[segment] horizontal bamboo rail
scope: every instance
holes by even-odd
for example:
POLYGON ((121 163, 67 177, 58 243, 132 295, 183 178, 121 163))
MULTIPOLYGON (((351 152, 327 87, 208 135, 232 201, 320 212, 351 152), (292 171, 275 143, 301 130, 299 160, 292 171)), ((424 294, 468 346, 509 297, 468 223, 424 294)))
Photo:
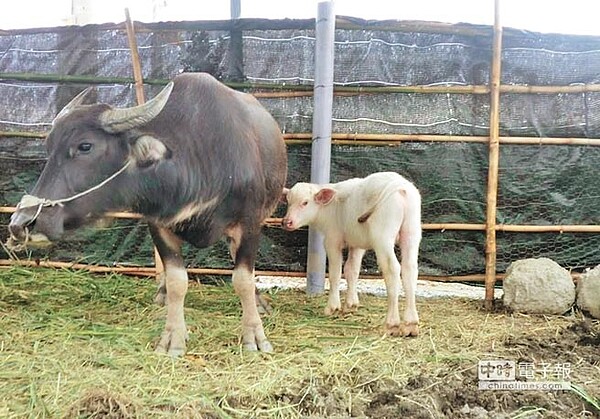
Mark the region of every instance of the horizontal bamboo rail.
MULTIPOLYGON (((155 267, 127 266, 105 266, 84 264, 80 263, 24 260, 16 260, 0 259, 0 268, 8 268, 16 266, 27 267, 39 267, 59 269, 63 269, 84 270, 93 273, 116 273, 128 275, 147 277, 151 277, 155 275, 155 267)), ((483 283, 485 279, 485 274, 457 275, 444 276, 424 275, 419 274, 419 280, 442 282, 478 282, 483 283)), ((287 277, 306 278, 306 272, 290 271, 269 271, 259 270, 254 272, 258 276, 287 277)), ((187 268, 188 273, 194 275, 231 275, 233 271, 229 269, 197 268, 187 268)), ((361 274, 359 278, 367 280, 375 280, 382 279, 382 275, 361 274)), ((581 276, 581 273, 575 272, 570 272, 570 274, 575 281, 581 276)), ((503 281, 505 274, 496 274, 496 281, 503 281)))
MULTIPOLYGON (((534 225, 498 224, 495 231, 506 232, 534 233, 541 232, 572 233, 600 233, 600 225, 534 225)), ((485 224, 455 223, 422 223, 423 230, 444 231, 448 230, 463 231, 485 231, 485 224)), ((142 215, 136 213, 124 212, 109 212, 105 214, 106 217, 124 219, 143 219, 142 215)), ((280 227, 282 218, 267 218, 264 224, 268 227, 280 227)), ((0 209, 0 213, 13 213, 16 209, 15 207, 3 206, 0 209)))
MULTIPOLYGON (((154 276, 156 271, 154 267, 122 266, 103 266, 78 263, 64 262, 0 259, 0 268, 6 268, 14 266, 31 267, 39 267, 63 269, 85 270, 94 273, 116 273, 141 276, 154 276)), ((478 275, 451 276, 442 276, 420 275, 418 279, 442 282, 483 282, 483 275, 478 275)), ((232 269, 196 268, 187 268, 187 273, 195 275, 232 275, 232 269)), ((306 278, 306 272, 290 271, 269 271, 257 270, 254 275, 261 276, 270 276, 291 277, 306 278)), ((382 279, 382 276, 378 275, 361 274, 360 278, 369 280, 382 279)), ((501 281, 505 275, 499 274, 497 279, 501 281)))
MULTIPOLYGON (((333 94, 340 95, 353 95, 381 93, 413 93, 446 94, 490 94, 490 86, 482 85, 422 85, 400 86, 345 86, 335 85, 333 94)), ((113 77, 28 73, 0 73, 0 80, 24 81, 45 83, 86 84, 113 84, 132 85, 136 83, 133 77, 113 77)), ((225 84, 235 89, 246 90, 253 90, 256 97, 281 97, 312 96, 314 86, 310 84, 287 84, 236 82, 225 82, 225 84)), ((537 86, 515 85, 499 85, 499 93, 528 94, 550 94, 567 93, 576 94, 583 93, 600 92, 600 84, 577 84, 566 86, 537 86)), ((171 80, 165 79, 149 78, 144 80, 144 84, 151 85, 165 85, 171 80)))
MULTIPOLYGON (((336 133, 332 135, 332 143, 338 145, 377 145, 384 146, 397 145, 406 142, 445 142, 488 143, 490 137, 484 136, 435 135, 427 134, 391 134, 336 133)), ((546 137, 515 137, 503 136, 498 139, 501 144, 524 145, 564 145, 587 146, 600 146, 600 139, 592 138, 546 137)), ((284 133, 283 137, 288 145, 301 145, 312 144, 312 133, 284 133)), ((0 131, 0 138, 37 138, 42 139, 47 136, 47 132, 36 133, 23 131, 0 131)))

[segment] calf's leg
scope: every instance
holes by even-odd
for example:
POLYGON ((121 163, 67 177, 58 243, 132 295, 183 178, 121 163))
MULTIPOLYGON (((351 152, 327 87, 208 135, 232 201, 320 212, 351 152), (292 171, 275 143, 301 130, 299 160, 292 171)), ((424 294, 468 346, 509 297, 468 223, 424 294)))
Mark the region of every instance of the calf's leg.
POLYGON ((402 280, 405 296, 405 303, 404 322, 401 327, 401 335, 406 336, 418 336, 419 331, 418 327, 419 319, 416 306, 416 291, 418 275, 418 252, 421 234, 420 229, 415 231, 405 230, 401 231, 399 239, 401 254, 402 280))
POLYGON ((325 242, 326 252, 328 260, 328 270, 330 286, 327 305, 324 311, 325 315, 332 315, 341 310, 341 306, 339 286, 342 272, 342 258, 343 260, 342 248, 340 244, 334 241, 328 241, 326 238, 325 242))
POLYGON ((353 248, 348 248, 348 257, 344 265, 344 276, 347 282, 348 287, 346 296, 345 309, 351 310, 356 309, 359 305, 359 299, 357 289, 357 281, 359 276, 362 259, 365 253, 365 249, 353 248))
POLYGON ((392 336, 397 336, 402 335, 399 312, 399 304, 398 300, 399 296, 400 278, 400 264, 396 257, 393 244, 383 244, 375 249, 377 261, 384 277, 386 287, 388 304, 386 317, 384 325, 385 333, 392 336))
POLYGON ((175 357, 183 355, 185 352, 188 335, 184 317, 184 301, 188 286, 188 278, 181 255, 181 240, 167 229, 150 225, 150 231, 154 242, 164 263, 164 282, 167 310, 167 316, 164 330, 156 347, 156 352, 165 353, 175 357))

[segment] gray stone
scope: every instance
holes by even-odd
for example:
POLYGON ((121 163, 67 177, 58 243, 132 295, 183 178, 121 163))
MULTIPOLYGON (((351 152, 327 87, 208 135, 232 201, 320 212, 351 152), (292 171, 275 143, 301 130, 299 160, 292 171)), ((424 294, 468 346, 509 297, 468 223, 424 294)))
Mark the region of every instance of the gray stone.
POLYGON ((503 301, 506 307, 516 312, 546 314, 563 314, 571 308, 575 301, 575 286, 569 272, 553 261, 547 258, 533 258, 512 262, 506 272, 506 276, 503 282, 503 288, 504 292, 503 301))
POLYGON ((600 319, 600 264, 593 269, 583 274, 579 279, 577 285, 577 306, 581 309, 587 312, 591 316, 597 319, 600 319))

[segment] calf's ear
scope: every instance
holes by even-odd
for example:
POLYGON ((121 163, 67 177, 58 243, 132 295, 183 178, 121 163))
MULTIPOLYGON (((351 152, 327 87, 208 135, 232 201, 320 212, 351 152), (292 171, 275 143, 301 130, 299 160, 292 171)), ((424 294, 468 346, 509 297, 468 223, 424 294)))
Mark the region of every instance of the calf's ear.
POLYGON ((314 198, 315 202, 321 205, 326 205, 330 203, 333 199, 336 193, 337 192, 333 189, 329 188, 321 188, 314 196, 314 198))
POLYGON ((130 159, 134 161, 138 167, 148 167, 162 160, 170 157, 170 151, 162 142, 154 137, 147 135, 143 135, 132 141, 130 151, 130 159))

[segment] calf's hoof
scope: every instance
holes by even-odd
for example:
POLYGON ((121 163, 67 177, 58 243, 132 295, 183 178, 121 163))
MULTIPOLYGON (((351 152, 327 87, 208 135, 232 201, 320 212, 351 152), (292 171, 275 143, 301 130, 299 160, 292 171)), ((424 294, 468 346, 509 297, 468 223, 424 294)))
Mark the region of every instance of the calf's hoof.
POLYGON ((359 305, 358 303, 354 303, 348 304, 347 302, 344 306, 344 310, 343 308, 344 313, 353 313, 357 311, 359 307, 359 305))
POLYGON ((327 305, 324 310, 324 314, 328 316, 332 316, 336 314, 341 313, 341 306, 333 306, 327 305))
POLYGON ((418 322, 411 322, 409 323, 405 322, 398 325, 385 325, 385 331, 386 335, 390 336, 399 337, 410 337, 408 336, 416 337, 419 333, 418 322))

